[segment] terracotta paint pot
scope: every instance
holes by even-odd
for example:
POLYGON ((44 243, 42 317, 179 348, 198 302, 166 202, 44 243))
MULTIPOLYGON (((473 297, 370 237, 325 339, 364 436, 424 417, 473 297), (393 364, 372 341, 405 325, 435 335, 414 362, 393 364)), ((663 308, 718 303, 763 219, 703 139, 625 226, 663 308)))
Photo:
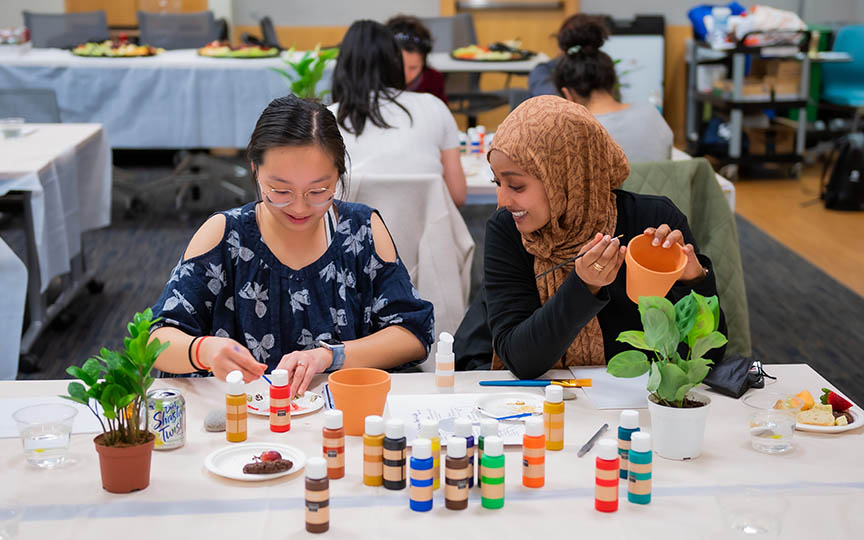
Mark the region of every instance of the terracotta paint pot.
POLYGON ((103 434, 93 439, 99 457, 101 476, 104 489, 112 493, 128 493, 144 489, 149 486, 151 457, 154 446, 155 438, 151 432, 149 442, 140 445, 125 447, 109 447, 102 444, 103 434))
POLYGON ((387 396, 390 389, 390 375, 385 371, 372 368, 348 368, 333 372, 329 375, 328 382, 333 399, 335 408, 343 412, 344 425, 345 433, 350 436, 362 436, 364 432, 365 417, 371 415, 383 415, 387 396))
POLYGON ((642 234, 633 238, 629 243, 625 254, 626 268, 626 289, 628 297, 637 304, 640 296, 654 296, 665 297, 671 288, 683 273, 687 263, 687 257, 683 252, 679 243, 674 243, 670 248, 664 248, 652 245, 653 237, 642 234))

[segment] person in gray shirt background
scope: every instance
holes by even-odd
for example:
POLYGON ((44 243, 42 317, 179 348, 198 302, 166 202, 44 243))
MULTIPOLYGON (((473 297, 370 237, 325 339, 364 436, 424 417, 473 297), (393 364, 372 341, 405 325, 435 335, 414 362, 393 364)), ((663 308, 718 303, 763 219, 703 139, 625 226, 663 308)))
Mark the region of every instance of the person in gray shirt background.
POLYGON ((559 94, 569 100, 585 106, 603 126, 625 153, 630 162, 662 161, 671 159, 673 133, 656 107, 649 103, 639 104, 621 104, 614 96, 617 77, 612 59, 600 49, 610 33, 601 17, 578 14, 567 19, 562 25, 557 37, 563 55, 547 63, 538 65, 530 74, 529 85, 533 95, 559 94))

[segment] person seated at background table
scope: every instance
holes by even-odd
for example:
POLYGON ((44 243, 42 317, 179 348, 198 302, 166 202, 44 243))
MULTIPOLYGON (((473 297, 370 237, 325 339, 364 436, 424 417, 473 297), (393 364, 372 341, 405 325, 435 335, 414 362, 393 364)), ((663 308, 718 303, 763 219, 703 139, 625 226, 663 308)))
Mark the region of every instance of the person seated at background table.
POLYGON ((259 378, 267 369, 288 369, 293 393, 303 393, 315 374, 347 367, 392 368, 420 363, 426 357, 433 339, 433 305, 419 298, 380 215, 365 205, 335 200, 335 191, 345 191, 345 148, 334 117, 322 104, 289 96, 273 100, 259 117, 247 149, 259 201, 211 216, 194 235, 154 307, 155 316, 162 317, 153 336, 171 345, 157 360, 156 367, 167 374, 212 373, 222 380, 232 370, 242 370, 246 382, 259 378))
POLYGON ((624 104, 619 102, 615 97, 618 80, 612 59, 600 48, 610 34, 601 17, 578 14, 567 19, 560 29, 557 37, 562 56, 534 69, 530 76, 532 95, 550 94, 561 95, 567 99, 586 106, 624 151, 631 163, 670 160, 674 134, 655 106, 649 103, 624 104))
MULTIPOLYGON (((495 354, 493 368, 507 368, 520 378, 536 378, 551 368, 575 365, 604 365, 609 358, 630 347, 615 340, 621 331, 642 329, 638 309, 626 294, 623 264, 627 241, 642 233, 653 236, 653 244, 667 248, 676 242, 682 246, 688 260, 683 274, 667 296, 673 303, 693 290, 708 297, 717 293, 710 259, 698 252, 685 216, 667 197, 640 195, 617 189, 629 174, 629 165, 622 150, 584 106, 553 96, 530 98, 511 113, 499 127, 487 155, 497 188, 498 210, 488 219, 485 240, 485 297, 488 323, 495 354), (574 262, 535 278, 579 254, 585 254, 574 262)), ((715 349, 712 360, 722 359, 723 349, 715 349)), ((720 331, 725 333, 725 321, 721 315, 720 331)))
POLYGON ((343 39, 333 76, 332 91, 334 102, 329 108, 335 114, 351 159, 351 175, 395 174, 431 174, 442 175, 454 204, 460 206, 465 202, 467 186, 459 155, 459 132, 454 118, 445 104, 431 94, 405 92, 405 78, 399 48, 390 30, 382 24, 367 19, 352 23, 343 39))
POLYGON ((443 75, 438 71, 429 67, 427 63, 427 58, 432 49, 432 38, 429 31, 417 17, 403 15, 398 15, 388 20, 386 24, 394 36, 401 50, 406 84, 405 90, 420 93, 429 93, 436 96, 446 104, 448 100, 445 91, 445 80, 443 75))

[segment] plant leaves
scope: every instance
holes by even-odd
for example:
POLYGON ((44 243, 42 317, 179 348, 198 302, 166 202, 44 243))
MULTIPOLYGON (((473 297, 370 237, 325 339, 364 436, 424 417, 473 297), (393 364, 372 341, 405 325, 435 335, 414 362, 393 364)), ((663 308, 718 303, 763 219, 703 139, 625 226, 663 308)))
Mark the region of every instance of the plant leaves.
POLYGON ((677 365, 673 363, 667 363, 660 367, 661 380, 656 392, 660 398, 670 402, 681 401, 676 398, 679 388, 690 383, 687 374, 677 365))
POLYGON ((647 390, 650 392, 656 392, 659 386, 661 379, 660 367, 657 362, 652 362, 650 368, 650 373, 647 386, 647 390))
POLYGON ((687 336, 695 323, 698 312, 698 301, 693 297, 692 292, 679 300, 674 306, 675 312, 675 320, 680 336, 687 336))
POLYGON ((708 374, 710 370, 710 365, 714 363, 710 359, 700 358, 702 357, 693 359, 683 362, 687 365, 687 370, 686 370, 689 383, 695 386, 701 383, 708 374))
POLYGON ((648 350, 654 350, 647 343, 645 339, 645 333, 642 331, 624 331, 619 334, 616 340, 617 341, 629 344, 637 349, 648 350))
POLYGON ((70 382, 67 387, 68 396, 60 396, 62 397, 85 405, 89 405, 89 397, 83 385, 77 382, 70 382))
POLYGON ((628 350, 617 354, 608 361, 607 368, 607 372, 616 377, 625 378, 630 378, 637 377, 647 372, 650 366, 647 356, 643 352, 632 350, 628 350))
POLYGON ((683 401, 687 393, 691 389, 696 385, 688 383, 678 388, 676 392, 674 401, 678 407, 683 406, 683 401))
POLYGON ((706 298, 694 292, 692 295, 697 300, 698 312, 694 326, 688 334, 687 339, 688 346, 692 348, 694 344, 698 339, 706 336, 712 332, 715 328, 713 311, 706 298))
POLYGON ((719 326, 720 318, 720 312, 719 301, 718 296, 714 295, 705 299, 712 312, 714 319, 714 323, 712 331, 717 331, 719 326))
MULTIPOLYGON (((639 297, 638 308, 640 315, 644 316, 645 312, 650 308, 656 308, 661 310, 667 317, 671 324, 675 324, 675 309, 671 302, 665 298, 654 296, 648 296, 644 297, 639 297)), ((645 323, 644 318, 642 321, 644 328, 645 323)))
POLYGON ((674 354, 679 340, 677 329, 674 325, 674 319, 670 320, 666 314, 660 309, 656 308, 647 308, 642 317, 645 330, 644 334, 647 345, 652 349, 656 351, 664 358, 668 358, 674 354))
POLYGON ((691 356, 697 358, 703 357, 708 351, 722 346, 727 343, 727 338, 717 331, 712 331, 711 333, 704 337, 697 339, 691 348, 691 356))

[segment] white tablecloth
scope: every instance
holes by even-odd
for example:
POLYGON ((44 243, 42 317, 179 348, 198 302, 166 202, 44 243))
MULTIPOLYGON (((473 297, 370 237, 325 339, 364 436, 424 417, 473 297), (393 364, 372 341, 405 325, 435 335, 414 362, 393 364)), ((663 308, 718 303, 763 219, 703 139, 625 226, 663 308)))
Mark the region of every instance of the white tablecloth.
MULTIPOLYGON (((733 538, 732 531, 724 527, 717 495, 741 496, 750 488, 787 501, 781 538, 788 540, 855 539, 864 531, 864 469, 858 463, 864 448, 864 428, 840 434, 794 433, 795 450, 781 457, 758 453, 749 446, 748 407, 740 401, 712 393, 702 456, 692 461, 673 461, 654 456, 652 502, 645 506, 628 503, 623 482, 616 514, 594 511, 595 450, 580 459, 575 452, 604 422, 610 425, 605 437, 616 438, 619 411, 594 409, 580 389, 578 400, 565 402, 565 450, 546 453, 546 487, 532 490, 521 485, 521 448, 506 448, 506 492, 504 509, 495 511, 481 508, 479 488, 470 489, 468 509, 458 512, 444 509, 442 488, 436 492, 433 511, 419 514, 408 509, 408 490, 396 491, 362 485, 362 445, 360 437, 346 437, 346 477, 330 482, 330 538, 371 539, 435 539, 469 536, 480 538, 575 538, 693 540, 733 538)), ((187 444, 179 449, 152 453, 151 485, 141 492, 115 496, 101 489, 97 456, 90 434, 72 435, 69 466, 48 472, 26 466, 18 439, 0 439, 4 470, 0 501, 14 499, 23 507, 20 538, 108 539, 239 538, 247 539, 305 538, 302 473, 264 482, 246 483, 214 476, 202 466, 208 453, 229 446, 223 434, 202 431, 203 418, 212 408, 224 408, 225 383, 211 379, 159 380, 155 385, 179 387, 186 399, 187 444)), ((321 412, 293 419, 290 433, 270 433, 267 417, 249 415, 249 442, 277 442, 294 446, 310 456, 321 455, 323 416, 321 412)), ((814 391, 829 384, 807 365, 770 366, 779 379, 774 388, 814 391)), ((68 381, 0 381, 0 395, 5 397, 52 396, 64 391, 68 381)), ((393 375, 392 394, 435 393, 434 374, 393 375)), ((512 377, 500 372, 461 372, 456 375, 456 392, 501 393, 506 389, 477 386, 478 380, 512 377)), ((638 425, 651 431, 649 412, 642 408, 638 425)), ((540 389, 519 389, 541 396, 540 389)))
MULTIPOLYGON (((136 58, 81 58, 61 49, 34 49, 28 53, 0 58, 0 88, 53 88, 57 93, 63 122, 96 122, 104 124, 111 148, 151 148, 246 147, 258 116, 271 100, 290 93, 290 86, 286 79, 271 69, 288 67, 280 58, 262 59, 217 59, 198 56, 196 50, 171 50, 152 57, 136 58)), ((328 69, 319 88, 329 87, 330 73, 328 69)))
POLYGON ((0 290, 2 290, 3 300, 0 304, 0 380, 15 380, 17 375, 27 288, 27 267, 0 237, 0 290))
POLYGON ((36 244, 43 293, 54 277, 70 271, 70 260, 81 252, 81 232, 110 225, 111 179, 111 155, 102 126, 95 124, 27 124, 22 138, 0 140, 0 195, 14 190, 31 192, 32 198, 36 244))
POLYGON ((452 58, 448 52, 433 52, 428 55, 427 63, 433 68, 444 73, 451 72, 492 72, 517 73, 527 75, 538 64, 548 62, 550 58, 544 53, 540 53, 527 60, 504 62, 489 62, 457 60, 452 58))

